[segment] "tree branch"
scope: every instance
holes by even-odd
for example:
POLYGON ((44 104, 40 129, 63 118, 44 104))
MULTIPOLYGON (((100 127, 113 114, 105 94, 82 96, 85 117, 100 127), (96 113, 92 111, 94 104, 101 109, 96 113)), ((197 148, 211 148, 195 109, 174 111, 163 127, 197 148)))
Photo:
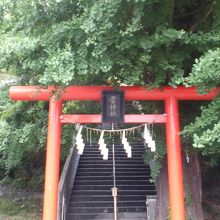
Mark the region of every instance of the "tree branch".
POLYGON ((189 32, 194 32, 198 26, 198 25, 202 23, 208 18, 211 13, 213 9, 213 5, 211 5, 211 6, 206 13, 203 18, 202 18, 191 26, 189 30, 189 32))

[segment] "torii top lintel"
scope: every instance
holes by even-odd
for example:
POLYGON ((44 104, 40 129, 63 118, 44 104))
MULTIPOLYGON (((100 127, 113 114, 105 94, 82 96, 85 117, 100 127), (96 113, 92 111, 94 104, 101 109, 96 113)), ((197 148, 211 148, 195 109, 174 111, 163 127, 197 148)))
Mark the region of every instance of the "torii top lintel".
MULTIPOLYGON (((101 101, 101 95, 103 90, 112 90, 114 87, 104 86, 70 86, 63 89, 57 86, 50 86, 46 87, 40 86, 11 86, 9 93, 10 98, 14 100, 44 101, 48 101, 51 97, 54 92, 59 92, 59 96, 62 101, 79 100, 86 100, 101 101)), ((168 86, 163 87, 158 89, 152 89, 148 91, 146 87, 134 86, 124 86, 119 88, 125 92, 125 100, 129 101, 130 100, 164 100, 169 97, 172 96, 179 100, 211 100, 217 96, 219 92, 219 88, 215 88, 206 94, 199 94, 194 86, 188 88, 183 86, 179 86, 175 88, 168 86)))

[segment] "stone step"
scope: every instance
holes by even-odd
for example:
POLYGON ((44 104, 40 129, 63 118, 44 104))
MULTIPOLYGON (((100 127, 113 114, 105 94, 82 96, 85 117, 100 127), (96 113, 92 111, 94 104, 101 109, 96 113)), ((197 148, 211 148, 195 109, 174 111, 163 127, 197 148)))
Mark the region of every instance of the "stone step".
MULTIPOLYGON (((108 172, 108 171, 112 173, 112 167, 110 166, 106 167, 100 166, 96 168, 94 167, 82 166, 84 167, 80 166, 78 169, 78 173, 80 172, 87 171, 88 173, 91 172, 95 173, 96 172, 104 172, 102 171, 108 172)), ((120 172, 132 172, 137 173, 135 172, 139 173, 141 171, 146 171, 144 172, 148 173, 146 172, 150 170, 145 166, 144 165, 141 167, 125 167, 127 166, 121 167, 117 167, 116 169, 117 173, 120 172)))
MULTIPOLYGON (((101 153, 102 152, 98 149, 86 149, 84 148, 83 154, 96 153, 97 155, 101 153)), ((143 149, 132 149, 131 147, 131 151, 135 154, 136 152, 136 154, 145 152, 145 150, 143 149)), ((119 150, 115 150, 115 155, 119 154, 123 154, 126 155, 126 151, 123 149, 117 149, 119 150)), ((112 155, 112 152, 110 148, 109 151, 109 155, 112 155)))
MULTIPOLYGON (((93 150, 87 150, 84 148, 83 154, 81 156, 82 158, 92 154, 92 155, 96 154, 97 155, 101 155, 101 151, 99 149, 93 150)), ((126 156, 127 154, 124 149, 120 149, 122 150, 115 151, 115 156, 126 156)), ((147 150, 142 149, 144 150, 139 150, 131 149, 133 154, 138 154, 136 155, 142 154, 147 150)), ((113 155, 111 150, 109 150, 109 156, 112 156, 113 155)))
MULTIPOLYGON (((100 168, 95 170, 96 172, 95 174, 93 169, 88 170, 84 168, 82 169, 79 168, 77 174, 77 178, 80 177, 85 176, 89 176, 93 175, 98 176, 113 176, 112 171, 112 169, 100 169, 100 168)), ((135 169, 130 170, 126 170, 122 169, 124 170, 117 170, 116 177, 120 177, 133 176, 150 176, 150 170, 144 169, 139 170, 135 169)))
MULTIPOLYGON (((103 201, 108 201, 112 202, 113 201, 113 197, 108 195, 103 195, 104 194, 100 195, 90 195, 92 196, 84 195, 73 195, 71 198, 70 202, 81 201, 81 202, 86 201, 84 202, 103 201)), ((136 201, 140 200, 144 201, 146 200, 146 196, 144 195, 119 195, 117 198, 118 201, 136 201)))
MULTIPOLYGON (((111 188, 103 190, 97 189, 76 189, 78 190, 73 189, 72 193, 72 197, 74 197, 76 195, 86 195, 90 196, 99 195, 103 195, 112 196, 112 192, 111 188)), ((156 195, 156 190, 154 189, 147 190, 143 189, 129 190, 120 189, 119 191, 118 189, 118 196, 123 195, 156 195)))
MULTIPOLYGON (((85 185, 91 186, 89 185, 94 185, 98 186, 103 184, 108 185, 113 185, 113 179, 111 180, 101 179, 103 180, 90 180, 86 179, 88 180, 77 179, 75 182, 75 185, 82 185, 87 186, 85 185)), ((117 179, 116 181, 116 185, 119 186, 124 185, 128 185, 128 184, 132 186, 135 185, 144 186, 149 185, 153 185, 149 180, 145 179, 136 180, 132 179, 128 180, 121 180, 117 179)))
MULTIPOLYGON (((71 206, 75 208, 81 208, 94 207, 96 210, 96 208, 105 207, 113 207, 113 200, 111 201, 104 201, 106 200, 98 201, 80 201, 74 200, 70 203, 70 207, 71 206)), ((118 208, 125 207, 132 207, 145 206, 145 201, 143 200, 124 201, 118 200, 117 203, 118 208)))
MULTIPOLYGON (((144 152, 132 152, 130 159, 129 157, 128 157, 126 152, 120 152, 117 154, 115 154, 115 158, 116 160, 123 159, 129 160, 136 159, 136 158, 139 159, 143 160, 144 152)), ((103 160, 103 154, 102 156, 101 152, 91 152, 87 153, 85 155, 81 155, 81 156, 82 161, 85 157, 86 158, 90 157, 94 159, 103 160)), ((111 160, 112 160, 113 157, 111 153, 108 153, 108 159, 111 160)))
MULTIPOLYGON (((113 213, 99 213, 95 214, 91 213, 88 213, 79 215, 75 214, 69 214, 68 219, 66 220, 112 220, 113 218, 113 213)), ((146 212, 125 212, 127 213, 123 212, 125 213, 118 213, 117 215, 117 219, 120 220, 146 220, 146 212)))
MULTIPOLYGON (((97 190, 95 189, 104 190, 109 190, 107 189, 112 188, 112 185, 110 184, 108 185, 74 185, 73 190, 97 190)), ((118 185, 117 187, 120 191, 120 189, 129 190, 155 190, 155 186, 153 185, 120 185, 120 186, 118 185)))
MULTIPOLYGON (((130 141, 129 143, 132 148, 139 149, 144 149, 146 146, 142 144, 143 145, 132 144, 130 141)), ((95 149, 99 148, 99 147, 98 143, 97 145, 91 145, 93 146, 87 145, 85 143, 85 149, 95 149)), ((118 149, 122 149, 125 147, 121 144, 116 144, 114 146, 116 151, 118 149)), ((107 147, 111 149, 112 149, 112 144, 107 144, 107 147)))
MULTIPOLYGON (((107 164, 112 166, 113 165, 113 161, 112 159, 106 160, 94 158, 95 159, 83 159, 85 160, 80 159, 79 165, 84 164, 98 164, 105 165, 107 164)), ((128 159, 125 159, 115 160, 116 165, 121 164, 142 164, 143 166, 143 160, 139 159, 140 160, 134 159, 126 158, 128 159)))
MULTIPOLYGON (((114 209, 112 203, 112 206, 104 207, 106 206, 95 207, 97 208, 91 207, 71 207, 70 205, 68 213, 95 213, 113 213, 114 209)), ((146 212, 146 206, 133 206, 131 207, 118 207, 118 212, 146 212)))
MULTIPOLYGON (((131 168, 136 169, 142 168, 146 169, 148 167, 144 164, 125 164, 121 163, 123 164, 116 164, 115 166, 117 170, 119 168, 123 169, 127 169, 131 168)), ((94 168, 111 168, 112 170, 112 164, 104 164, 106 165, 101 164, 97 163, 99 164, 94 163, 92 164, 80 164, 80 168, 84 168, 88 169, 89 167, 89 169, 94 168)))
MULTIPOLYGON (((111 180, 113 179, 113 175, 108 176, 96 175, 78 175, 77 178, 77 180, 86 180, 84 181, 89 180, 87 181, 92 180, 98 180, 96 181, 103 180, 111 180)), ((150 175, 132 175, 126 174, 128 175, 120 176, 116 175, 117 182, 119 180, 148 180, 150 179, 150 175)))

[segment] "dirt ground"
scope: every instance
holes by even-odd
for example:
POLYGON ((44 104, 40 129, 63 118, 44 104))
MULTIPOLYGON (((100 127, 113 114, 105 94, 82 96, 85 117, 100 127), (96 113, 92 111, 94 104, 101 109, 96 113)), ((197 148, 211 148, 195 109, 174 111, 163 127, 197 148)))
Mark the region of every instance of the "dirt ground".
POLYGON ((203 203, 203 207, 205 220, 220 220, 220 198, 217 198, 212 196, 208 196, 204 199, 203 203))

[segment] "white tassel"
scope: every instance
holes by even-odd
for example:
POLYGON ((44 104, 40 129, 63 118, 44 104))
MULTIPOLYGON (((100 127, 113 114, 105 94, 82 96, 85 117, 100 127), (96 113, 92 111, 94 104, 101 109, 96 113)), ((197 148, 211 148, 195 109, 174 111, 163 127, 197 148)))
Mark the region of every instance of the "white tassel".
POLYGON ((131 146, 128 150, 127 155, 128 158, 131 158, 132 157, 132 153, 131 146))
POLYGON ((101 150, 106 147, 104 140, 103 136, 104 138, 104 131, 102 131, 98 142, 99 146, 99 150, 101 150))
POLYGON ((122 144, 126 143, 127 142, 127 138, 125 136, 125 131, 123 131, 122 138, 122 144))
POLYGON ((124 145, 125 147, 125 151, 127 155, 128 158, 131 158, 132 156, 132 152, 131 147, 128 142, 124 145))
POLYGON ((85 145, 83 142, 82 136, 81 131, 82 133, 82 128, 84 127, 80 126, 78 132, 76 136, 76 147, 78 150, 78 152, 80 155, 83 154, 84 149, 85 145))
POLYGON ((81 125, 76 136, 76 139, 81 138, 82 138, 82 133, 81 135, 82 129, 83 127, 81 125))
POLYGON ((79 155, 82 155, 84 150, 85 144, 83 143, 77 146, 78 148, 77 147, 79 155))
POLYGON ((102 143, 104 141, 103 136, 104 138, 104 131, 101 131, 101 134, 99 139, 98 144, 102 143))
POLYGON ((103 160, 108 160, 108 150, 105 143, 104 138, 104 131, 101 131, 101 134, 98 142, 99 146, 99 150, 101 151, 101 155, 103 155, 103 160))
POLYGON ((126 147, 125 145, 128 144, 127 138, 125 136, 125 131, 123 131, 122 138, 122 143, 124 146, 124 150, 126 147))
POLYGON ((152 137, 150 133, 150 131, 147 125, 145 123, 144 132, 144 136, 143 134, 145 141, 145 143, 150 143, 152 141, 152 137))
POLYGON ((105 150, 106 148, 107 150, 106 146, 107 145, 103 143, 104 144, 100 145, 99 151, 100 149, 102 156, 103 154, 103 153, 105 150))
POLYGON ((82 133, 82 127, 81 125, 76 136, 76 143, 77 145, 83 142, 82 136, 81 131, 82 133))
POLYGON ((76 140, 76 145, 79 146, 77 145, 83 144, 83 139, 79 138, 76 140))
POLYGON ((149 148, 151 148, 151 152, 155 152, 156 151, 156 147, 155 142, 153 139, 148 145, 149 148))
POLYGON ((144 131, 143 138, 145 139, 147 135, 148 131, 148 128, 146 123, 144 127, 144 131))
POLYGON ((99 150, 101 150, 104 146, 102 145, 105 145, 104 139, 101 139, 103 140, 99 142, 99 150))
POLYGON ((109 152, 108 148, 105 148, 103 154, 103 160, 108 160, 108 150, 109 152))
POLYGON ((151 142, 152 140, 152 138, 149 133, 149 136, 146 136, 145 141, 146 144, 151 142))
POLYGON ((104 139, 100 139, 98 143, 99 145, 104 143, 104 139))
POLYGON ((127 139, 128 138, 123 138, 122 140, 122 144, 124 144, 128 142, 127 139))
POLYGON ((125 138, 126 134, 124 130, 122 136, 122 143, 125 151, 127 155, 127 157, 131 158, 132 156, 131 151, 131 147, 128 142, 126 136, 125 138))
POLYGON ((127 149, 126 153, 127 153, 128 156, 129 152, 131 152, 131 148, 130 145, 127 149))
POLYGON ((124 149, 126 153, 127 153, 130 147, 128 142, 127 141, 124 145, 124 149))

